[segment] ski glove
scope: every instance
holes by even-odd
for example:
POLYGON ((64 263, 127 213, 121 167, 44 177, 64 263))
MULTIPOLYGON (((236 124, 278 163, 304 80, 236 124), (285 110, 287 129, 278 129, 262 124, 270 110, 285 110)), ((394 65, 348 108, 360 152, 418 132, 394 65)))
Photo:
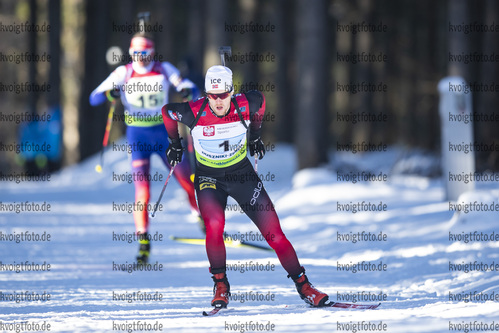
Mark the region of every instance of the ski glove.
POLYGON ((180 91, 180 93, 181 95, 184 100, 189 101, 193 99, 193 90, 189 88, 185 88, 180 91))
POLYGON ((120 93, 119 90, 112 89, 114 90, 109 90, 105 93, 108 100, 111 102, 120 97, 120 93))
POLYGON ((265 153, 265 149, 264 144, 259 136, 257 139, 250 141, 249 140, 249 145, 250 155, 252 156, 256 154, 257 154, 259 159, 261 160, 264 157, 265 153))
POLYGON ((166 156, 168 160, 169 163, 172 167, 181 162, 182 159, 183 149, 181 142, 182 138, 174 139, 168 138, 170 144, 166 151, 166 156))

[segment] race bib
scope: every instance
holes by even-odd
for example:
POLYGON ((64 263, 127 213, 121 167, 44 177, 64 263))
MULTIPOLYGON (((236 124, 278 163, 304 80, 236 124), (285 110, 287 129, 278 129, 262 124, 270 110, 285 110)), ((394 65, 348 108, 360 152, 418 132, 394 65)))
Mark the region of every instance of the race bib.
MULTIPOLYGON (((226 167, 238 163, 246 157, 246 129, 241 122, 233 122, 235 123, 218 124, 202 126, 196 126, 192 131, 194 146, 196 153, 196 159, 202 164, 210 167, 219 168, 226 167)), ((246 121, 247 125, 250 122, 246 121)))

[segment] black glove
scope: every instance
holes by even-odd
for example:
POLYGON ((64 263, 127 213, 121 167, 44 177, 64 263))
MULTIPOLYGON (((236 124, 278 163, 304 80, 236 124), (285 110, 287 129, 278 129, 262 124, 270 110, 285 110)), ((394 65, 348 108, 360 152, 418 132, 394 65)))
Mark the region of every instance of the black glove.
POLYGON ((259 159, 261 160, 264 157, 265 153, 265 149, 264 144, 261 139, 260 137, 256 138, 258 139, 250 140, 248 145, 249 147, 251 157, 252 156, 256 154, 257 154, 259 159))
POLYGON ((192 100, 193 98, 193 93, 192 89, 188 88, 185 88, 180 91, 180 93, 181 95, 184 100, 192 100))
POLYGON ((120 96, 120 92, 121 91, 117 90, 114 89, 110 91, 110 95, 115 98, 119 98, 120 96))
POLYGON ((170 165, 174 166, 182 161, 183 149, 181 142, 182 138, 176 139, 167 138, 169 139, 170 144, 166 151, 166 156, 170 165))
POLYGON ((112 102, 116 99, 120 97, 120 91, 118 90, 112 89, 114 90, 107 90, 105 94, 107 99, 111 102, 112 102))

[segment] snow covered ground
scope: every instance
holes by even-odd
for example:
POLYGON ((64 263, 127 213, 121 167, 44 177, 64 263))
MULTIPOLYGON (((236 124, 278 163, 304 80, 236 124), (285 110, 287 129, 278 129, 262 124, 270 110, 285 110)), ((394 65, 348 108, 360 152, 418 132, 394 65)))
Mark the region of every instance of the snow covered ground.
MULTIPOLYGON (((260 174, 274 176, 274 181, 263 182, 275 204, 284 231, 294 246, 311 282, 333 300, 354 302, 362 294, 372 299, 357 302, 375 304, 379 298, 383 304, 376 310, 310 309, 301 299, 272 252, 245 248, 227 248, 228 264, 234 267, 270 267, 269 271, 228 271, 232 292, 238 300, 232 300, 227 311, 214 317, 202 317, 201 312, 209 309, 213 286, 204 247, 174 242, 168 236, 202 237, 201 232, 188 207, 186 196, 175 181, 170 182, 163 198, 163 208, 152 221, 151 234, 157 233, 164 238, 152 244, 152 263, 158 263, 155 271, 130 273, 113 269, 113 264, 133 263, 138 248, 137 244, 113 240, 113 234, 134 233, 132 214, 113 211, 113 204, 134 203, 133 184, 113 180, 113 174, 129 173, 129 162, 124 152, 106 152, 104 172, 98 175, 94 170, 98 156, 52 176, 49 182, 37 183, 1 183, 0 199, 3 204, 30 202, 51 204, 50 211, 17 213, 0 211, 0 330, 15 332, 15 328, 34 328, 26 325, 50 325, 50 332, 90 332, 131 331, 140 326, 164 332, 248 332, 252 331, 307 332, 463 332, 492 331, 489 325, 499 325, 499 242, 461 238, 468 235, 499 233, 499 212, 452 212, 444 198, 442 180, 411 175, 393 175, 390 171, 403 150, 394 148, 384 154, 335 154, 333 166, 297 172, 292 146, 278 145, 275 151, 268 153, 258 166, 260 174), (348 165, 377 174, 388 175, 388 181, 353 181, 348 165), (25 232, 50 235, 50 241, 10 241, 9 237, 25 232), (50 271, 12 271, 13 265, 25 262, 50 265, 50 271), (387 205, 381 211, 352 213, 353 205, 358 203, 387 205), (47 301, 10 300, 27 292, 32 298, 51 297, 47 301), (125 301, 121 298, 135 292, 153 299, 125 301), (381 237, 375 240, 353 239, 360 234, 381 237)), ((464 194, 458 202, 499 203, 498 183, 478 183, 476 191, 464 194)), ((242 213, 227 210, 226 231, 230 234, 257 232, 254 226, 242 213)), ((164 181, 152 183, 151 203, 156 201, 164 181)), ((167 176, 159 158, 153 158, 153 172, 167 176)))

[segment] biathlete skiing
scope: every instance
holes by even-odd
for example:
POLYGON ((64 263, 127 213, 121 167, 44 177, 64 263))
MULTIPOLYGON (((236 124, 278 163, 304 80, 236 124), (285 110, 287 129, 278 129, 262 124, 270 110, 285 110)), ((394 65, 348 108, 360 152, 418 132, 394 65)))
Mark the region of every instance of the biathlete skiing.
POLYGON ((315 307, 325 306, 329 296, 314 288, 309 281, 293 247, 284 234, 270 198, 247 156, 247 146, 251 156, 257 155, 260 160, 265 154, 264 145, 260 137, 262 122, 265 110, 265 98, 261 92, 255 91, 234 95, 231 70, 224 66, 214 66, 208 69, 205 78, 205 88, 206 96, 190 102, 166 104, 162 109, 164 124, 168 133, 170 145, 167 151, 168 162, 174 165, 181 163, 183 150, 177 122, 181 122, 190 128, 194 144, 196 160, 196 171, 194 184, 200 211, 206 227, 206 249, 214 284, 214 295, 211 305, 215 307, 214 311, 226 307, 229 302, 230 287, 226 273, 226 251, 224 241, 225 211, 228 195, 235 199, 247 215, 255 224, 268 243, 275 251, 282 266, 294 282, 301 298, 307 303, 315 307))
MULTIPOLYGON (((159 155, 168 169, 172 168, 168 162, 165 153, 168 146, 168 135, 163 124, 161 112, 161 107, 168 102, 168 90, 172 86, 187 99, 187 95, 192 95, 197 89, 192 82, 181 77, 178 69, 168 62, 161 62, 154 60, 155 45, 151 36, 139 33, 132 38, 129 49, 129 53, 132 58, 131 63, 117 67, 90 95, 90 104, 94 106, 103 103, 107 100, 112 101, 116 98, 120 97, 125 109, 125 117, 127 142, 131 149, 131 162, 135 191, 135 202, 146 208, 134 210, 133 214, 139 246, 139 253, 136 260, 140 263, 147 263, 150 255, 151 245, 148 235, 149 227, 149 220, 147 207, 150 199, 150 186, 149 182, 151 154, 155 153, 159 155)), ((192 211, 200 220, 200 215, 196 202, 193 183, 191 179, 191 169, 188 159, 174 167, 173 174, 187 194, 192 211)))

